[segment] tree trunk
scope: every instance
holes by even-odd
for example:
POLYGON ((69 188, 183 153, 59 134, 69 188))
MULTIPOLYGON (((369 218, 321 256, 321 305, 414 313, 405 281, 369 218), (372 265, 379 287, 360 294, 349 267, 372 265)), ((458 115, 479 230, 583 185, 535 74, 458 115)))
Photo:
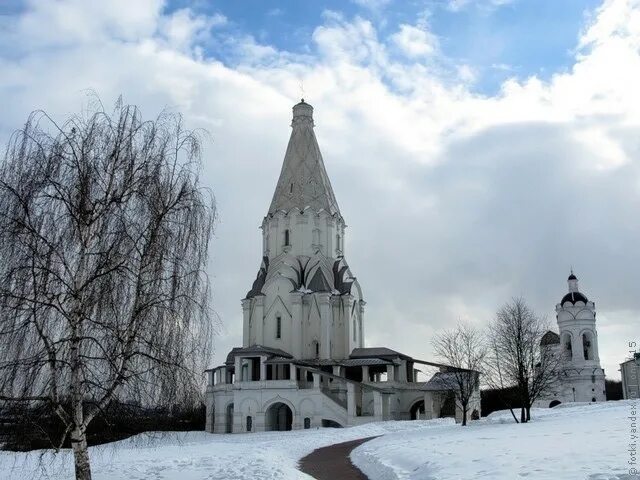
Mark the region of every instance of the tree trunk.
POLYGON ((530 411, 531 407, 529 404, 526 408, 526 419, 528 423, 531 419, 530 411))
POLYGON ((73 429, 71 433, 71 440, 74 457, 76 480, 91 480, 91 473, 86 436, 86 428, 84 425, 84 410, 82 389, 81 364, 79 355, 80 343, 78 332, 78 326, 81 325, 80 316, 78 313, 77 317, 78 321, 73 327, 73 332, 74 336, 71 341, 70 355, 71 365, 71 378, 70 391, 72 403, 73 415, 73 429))
POLYGON ((91 473, 86 435, 86 432, 77 426, 72 432, 71 441, 74 455, 75 473, 76 480, 91 480, 91 473))
POLYGON ((526 415, 525 408, 523 405, 521 408, 521 417, 520 422, 522 423, 526 423, 526 415))
POLYGON ((519 423, 519 422, 516 416, 512 407, 509 407, 509 409, 513 417, 515 422, 518 423, 519 423))
POLYGON ((467 406, 464 406, 463 409, 463 415, 462 422, 462 426, 466 426, 467 424, 467 410, 468 410, 467 406))

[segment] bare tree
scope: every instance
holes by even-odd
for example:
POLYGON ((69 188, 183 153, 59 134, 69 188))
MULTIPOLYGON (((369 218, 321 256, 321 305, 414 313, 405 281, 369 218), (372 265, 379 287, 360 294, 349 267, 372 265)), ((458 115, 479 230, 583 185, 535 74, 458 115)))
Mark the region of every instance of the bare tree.
POLYGON ((491 349, 489 360, 491 374, 494 382, 498 382, 502 386, 516 386, 521 404, 520 422, 524 423, 530 420, 530 410, 533 403, 550 390, 557 377, 558 359, 556 351, 549 348, 540 348, 540 340, 549 328, 546 319, 538 316, 526 303, 523 298, 516 298, 500 308, 489 328, 489 342, 491 349))
POLYGON ((435 354, 452 367, 446 373, 451 389, 455 391, 456 401, 461 407, 463 413, 462 426, 466 426, 469 404, 474 395, 478 393, 480 384, 479 376, 487 354, 487 349, 483 341, 483 337, 478 330, 466 324, 460 323, 454 329, 445 331, 434 338, 432 342, 435 354))
POLYGON ((42 112, 33 112, 24 128, 13 135, 0 168, 0 401, 29 405, 48 405, 66 427, 58 448, 69 438, 74 452, 76 479, 91 479, 86 430, 92 420, 116 398, 151 405, 176 405, 194 398, 201 386, 201 370, 210 352, 211 318, 208 303, 209 285, 205 270, 215 211, 213 197, 198 184, 200 141, 196 134, 183 128, 180 115, 164 113, 153 121, 143 121, 137 108, 118 103, 111 115, 98 106, 60 126, 42 112))
POLYGON ((505 377, 502 370, 502 364, 500 360, 500 352, 497 346, 496 339, 489 335, 489 345, 486 365, 488 374, 485 378, 485 380, 490 387, 501 392, 500 399, 509 410, 516 424, 519 422, 514 412, 512 403, 505 398, 504 392, 508 388, 505 382, 505 377))

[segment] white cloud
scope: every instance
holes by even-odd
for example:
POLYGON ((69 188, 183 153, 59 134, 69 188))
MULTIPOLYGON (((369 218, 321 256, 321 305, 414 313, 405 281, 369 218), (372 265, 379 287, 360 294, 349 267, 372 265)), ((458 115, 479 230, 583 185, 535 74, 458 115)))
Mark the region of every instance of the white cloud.
POLYGON ((355 4, 368 9, 372 10, 377 11, 390 4, 392 0, 350 0, 355 4))
POLYGON ((428 56, 436 52, 438 45, 437 37, 425 29, 410 25, 402 24, 398 32, 392 36, 392 40, 401 51, 407 56, 412 58, 428 56))
POLYGON ((241 339, 240 299, 248 289, 259 265, 261 240, 257 228, 269 204, 286 145, 291 105, 298 99, 300 79, 315 110, 318 137, 341 209, 349 225, 346 255, 361 282, 367 302, 367 334, 370 344, 383 343, 421 358, 429 356, 431 333, 464 317, 485 323, 498 305, 514 295, 524 295, 539 310, 552 316, 555 302, 563 295, 568 266, 574 264, 585 291, 599 306, 600 353, 610 376, 621 357, 621 345, 636 335, 640 304, 634 288, 640 283, 640 225, 634 221, 640 208, 640 107, 639 2, 626 0, 607 1, 593 16, 577 40, 574 67, 547 80, 509 78, 494 97, 473 92, 473 71, 456 64, 454 75, 445 75, 423 60, 442 56, 424 24, 398 26, 396 36, 382 39, 370 20, 327 13, 313 35, 315 54, 303 58, 260 43, 250 36, 222 37, 239 55, 233 68, 206 56, 200 44, 211 29, 220 28, 221 17, 202 17, 186 9, 166 15, 161 1, 112 3, 44 0, 28 4, 28 10, 0 31, 0 143, 25 120, 30 109, 43 108, 59 118, 80 109, 85 88, 95 88, 107 105, 122 93, 151 117, 166 105, 183 111, 188 126, 208 128, 214 141, 205 146, 205 182, 216 192, 221 216, 213 248, 214 303, 227 330, 217 343, 218 361, 241 339), (402 47, 406 57, 400 60, 390 52, 402 47))
POLYGON ((167 16, 160 17, 158 28, 159 34, 167 39, 171 47, 180 50, 188 49, 193 45, 209 39, 211 30, 228 24, 227 17, 221 14, 215 14, 210 16, 200 15, 196 15, 189 9, 180 9, 167 16))
POLYGON ((485 9, 492 9, 510 4, 516 0, 449 0, 447 4, 447 8, 452 11, 455 12, 461 11, 466 8, 473 5, 485 9))

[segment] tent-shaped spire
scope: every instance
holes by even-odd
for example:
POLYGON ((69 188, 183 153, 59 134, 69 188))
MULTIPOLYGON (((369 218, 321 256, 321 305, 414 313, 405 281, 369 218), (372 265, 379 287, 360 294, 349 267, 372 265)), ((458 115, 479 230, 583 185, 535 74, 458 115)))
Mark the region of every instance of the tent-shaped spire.
POLYGON ((322 156, 313 129, 313 107, 303 100, 293 107, 292 133, 289 141, 280 175, 268 213, 272 214, 279 210, 288 211, 293 208, 304 209, 308 206, 316 212, 323 209, 332 215, 340 213, 323 161, 322 156))

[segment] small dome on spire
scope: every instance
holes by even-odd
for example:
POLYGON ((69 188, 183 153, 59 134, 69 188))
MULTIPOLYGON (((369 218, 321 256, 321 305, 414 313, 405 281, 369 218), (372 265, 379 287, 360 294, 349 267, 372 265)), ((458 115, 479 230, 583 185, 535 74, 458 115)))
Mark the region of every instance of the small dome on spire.
POLYGON ((583 294, 579 292, 578 280, 574 273, 572 269, 567 281, 569 293, 564 296, 560 303, 563 305, 567 302, 569 302, 575 305, 578 302, 583 302, 585 305, 588 301, 587 297, 583 294))
POLYGON ((313 107, 309 104, 304 101, 302 98, 301 101, 293 107, 293 117, 294 121, 300 117, 307 117, 312 120, 313 118, 313 107))

